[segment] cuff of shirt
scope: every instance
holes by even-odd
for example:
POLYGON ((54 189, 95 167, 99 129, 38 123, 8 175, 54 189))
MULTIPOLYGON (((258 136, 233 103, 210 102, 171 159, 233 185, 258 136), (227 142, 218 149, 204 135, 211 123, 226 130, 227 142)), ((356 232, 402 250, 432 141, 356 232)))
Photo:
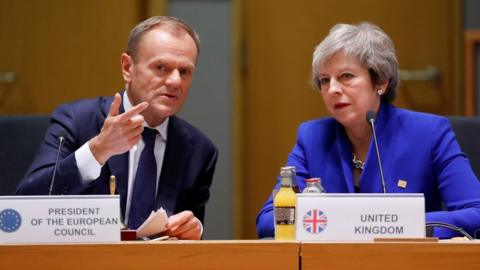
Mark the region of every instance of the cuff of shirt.
POLYGON ((97 179, 100 175, 101 169, 103 165, 98 162, 93 155, 91 151, 87 142, 75 152, 75 157, 78 169, 83 181, 88 182, 97 179))

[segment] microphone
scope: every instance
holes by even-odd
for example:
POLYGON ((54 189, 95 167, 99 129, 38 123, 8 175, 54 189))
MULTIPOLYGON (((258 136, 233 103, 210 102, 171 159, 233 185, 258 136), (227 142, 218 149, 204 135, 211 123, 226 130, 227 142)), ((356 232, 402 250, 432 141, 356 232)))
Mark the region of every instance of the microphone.
POLYGON ((64 132, 60 134, 58 138, 59 142, 57 150, 56 161, 55 159, 54 169, 50 185, 49 190, 49 195, 48 193, 49 197, 52 193, 57 168, 61 149, 65 140, 66 134, 65 130, 64 132))
POLYGON ((386 188, 386 186, 383 171, 382 166, 379 149, 378 147, 378 143, 375 130, 375 125, 376 113, 372 111, 368 111, 366 114, 366 118, 367 122, 372 128, 373 135, 374 141, 377 157, 379 168, 381 178, 381 182, 383 191, 383 193, 387 193, 386 188))

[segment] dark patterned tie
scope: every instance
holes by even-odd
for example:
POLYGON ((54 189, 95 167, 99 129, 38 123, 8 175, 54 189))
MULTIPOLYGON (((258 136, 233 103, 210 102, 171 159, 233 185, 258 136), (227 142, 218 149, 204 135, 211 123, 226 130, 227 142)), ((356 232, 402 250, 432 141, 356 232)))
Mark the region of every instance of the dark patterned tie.
POLYGON ((136 229, 147 219, 151 212, 155 207, 156 183, 157 166, 154 152, 155 138, 159 131, 145 127, 142 134, 142 138, 145 144, 144 148, 139 159, 135 179, 133 190, 133 195, 131 200, 131 204, 129 216, 128 227, 132 229, 136 229))

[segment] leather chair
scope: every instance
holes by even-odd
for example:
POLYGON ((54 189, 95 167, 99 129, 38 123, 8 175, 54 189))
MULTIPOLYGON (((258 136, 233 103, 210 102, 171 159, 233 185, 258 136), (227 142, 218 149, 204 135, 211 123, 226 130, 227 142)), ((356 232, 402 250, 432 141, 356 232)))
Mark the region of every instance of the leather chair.
POLYGON ((456 116, 447 116, 451 124, 457 140, 461 147, 462 151, 466 154, 469 159, 471 163, 472 168, 477 177, 480 177, 480 117, 456 116))
POLYGON ((50 117, 45 115, 0 115, 0 195, 14 195, 17 185, 26 172, 34 157, 35 153, 39 147, 44 137, 45 132, 50 123, 50 117))

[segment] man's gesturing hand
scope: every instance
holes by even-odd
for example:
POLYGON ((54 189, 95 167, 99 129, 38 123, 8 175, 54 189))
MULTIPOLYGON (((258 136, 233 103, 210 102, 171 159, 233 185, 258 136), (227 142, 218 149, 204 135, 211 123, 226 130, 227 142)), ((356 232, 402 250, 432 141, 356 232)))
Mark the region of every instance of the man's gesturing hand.
POLYGON ((100 164, 104 164, 111 156, 124 153, 130 149, 140 141, 143 128, 144 117, 140 113, 149 106, 147 102, 143 102, 133 107, 129 110, 119 115, 119 110, 122 99, 119 93, 117 93, 111 105, 109 113, 99 134, 89 141, 89 146, 95 158, 100 164))

